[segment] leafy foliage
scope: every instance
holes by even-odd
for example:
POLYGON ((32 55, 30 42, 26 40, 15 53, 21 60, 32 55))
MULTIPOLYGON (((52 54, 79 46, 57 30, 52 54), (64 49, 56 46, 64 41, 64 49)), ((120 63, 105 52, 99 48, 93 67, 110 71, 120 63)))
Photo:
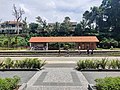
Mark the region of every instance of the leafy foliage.
POLYGON ((120 60, 116 59, 118 60, 114 59, 116 60, 110 60, 109 62, 107 58, 103 58, 102 60, 87 60, 89 59, 85 60, 79 60, 77 63, 77 70, 88 69, 120 69, 120 60))
POLYGON ((120 77, 107 77, 103 79, 98 79, 94 80, 96 81, 97 90, 120 90, 120 77))
POLYGON ((42 69, 40 68, 46 64, 45 61, 40 60, 37 58, 30 59, 32 58, 27 58, 23 60, 14 60, 14 61, 10 59, 12 58, 7 58, 6 60, 1 62, 0 65, 0 67, 4 69, 7 68, 7 69, 14 68, 22 68, 35 69, 33 68, 38 69, 42 69))
POLYGON ((118 46, 118 41, 117 41, 113 39, 103 38, 103 39, 100 43, 101 47, 104 48, 111 48, 111 46, 116 47, 118 46))
POLYGON ((18 82, 19 84, 20 78, 17 76, 12 77, 14 78, 6 78, 4 79, 0 78, 0 90, 15 90, 13 89, 17 88, 18 82))
POLYGON ((120 34, 117 32, 119 32, 120 24, 120 0, 103 0, 101 5, 98 7, 93 7, 89 10, 91 11, 85 11, 85 13, 83 15, 83 20, 84 18, 87 23, 88 28, 93 31, 95 29, 97 32, 96 33, 100 40, 102 40, 103 45, 107 46, 106 45, 107 43, 108 47, 107 47, 108 49, 111 43, 113 45, 111 46, 118 47, 118 41, 120 41, 120 34), (91 29, 92 25, 94 25, 94 26, 93 30, 92 27, 91 29), (108 41, 107 39, 103 40, 105 39, 103 38, 108 38, 108 41))
POLYGON ((103 60, 99 60, 99 63, 102 69, 105 69, 107 65, 108 59, 104 58, 101 59, 103 60))
POLYGON ((8 58, 3 62, 3 66, 2 64, 3 68, 8 68, 8 69, 12 68, 14 63, 11 59, 12 58, 8 58))
POLYGON ((93 60, 79 60, 77 63, 77 68, 78 70, 85 69, 95 69, 99 67, 98 59, 97 61, 93 60))
MULTIPOLYGON (((56 21, 56 23, 52 23, 51 25, 44 20, 39 16, 36 17, 36 22, 28 24, 27 25, 26 19, 27 19, 26 17, 24 21, 23 19, 23 33, 19 34, 22 36, 25 36, 23 37, 18 37, 18 40, 15 40, 8 35, 9 36, 0 37, 0 46, 9 47, 13 47, 18 45, 19 46, 27 46, 29 45, 28 40, 33 36, 89 36, 87 35, 92 36, 94 35, 97 36, 100 41, 100 47, 103 48, 111 48, 111 46, 116 47, 120 47, 120 10, 120 0, 103 0, 100 6, 96 7, 96 6, 91 7, 90 10, 88 10, 84 12, 82 20, 77 25, 73 26, 72 25, 70 17, 65 17, 63 21, 63 22, 60 23, 56 21)), ((14 13, 14 15, 18 13, 20 10, 22 13, 20 14, 24 14, 22 11, 21 9, 17 11, 17 13, 14 13)), ((16 10, 16 8, 14 5, 14 10, 16 10)))

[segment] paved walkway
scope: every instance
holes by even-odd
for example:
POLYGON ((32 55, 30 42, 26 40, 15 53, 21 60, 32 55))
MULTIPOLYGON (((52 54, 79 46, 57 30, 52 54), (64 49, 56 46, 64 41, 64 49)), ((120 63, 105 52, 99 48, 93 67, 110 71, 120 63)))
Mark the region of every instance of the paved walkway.
MULTIPOLYGON (((74 69, 75 65, 78 60, 91 59, 100 59, 104 58, 113 59, 119 59, 120 61, 120 57, 36 57, 39 58, 43 60, 46 60, 47 64, 44 69, 38 72, 28 81, 26 90, 87 90, 88 82, 85 77, 82 73, 74 69)), ((17 58, 13 57, 11 58, 15 60, 20 60, 24 58, 22 57, 23 58, 15 57, 17 58)), ((1 58, 0 59, 4 59, 3 57, 1 58)), ((31 57, 31 58, 35 58, 35 57, 31 57)))
POLYGON ((27 89, 25 90, 87 90, 88 82, 85 78, 82 73, 77 71, 72 68, 47 68, 43 70, 38 72, 29 80, 27 84, 27 89))

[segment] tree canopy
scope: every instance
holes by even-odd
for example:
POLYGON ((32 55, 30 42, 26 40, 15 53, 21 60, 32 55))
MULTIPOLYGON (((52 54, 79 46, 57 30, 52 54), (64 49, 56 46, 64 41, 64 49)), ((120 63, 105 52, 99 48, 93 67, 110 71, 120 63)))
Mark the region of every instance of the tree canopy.
MULTIPOLYGON (((103 0, 100 6, 96 7, 96 6, 91 7, 90 10, 86 10, 83 15, 82 20, 74 26, 71 21, 71 18, 67 16, 64 19, 61 23, 56 21, 56 23, 52 23, 50 24, 45 21, 47 20, 44 20, 39 16, 36 17, 36 22, 28 24, 27 25, 26 19, 27 19, 26 17, 23 21, 23 29, 26 30, 24 33, 28 33, 26 35, 27 40, 28 39, 32 36, 83 36, 94 35, 98 37, 101 42, 100 41, 100 46, 102 47, 106 45, 108 45, 108 47, 112 46, 116 47, 120 47, 120 0, 103 0)), ((16 8, 14 5, 14 16, 21 11, 23 15, 22 9, 20 9, 20 11, 15 14, 16 8)))

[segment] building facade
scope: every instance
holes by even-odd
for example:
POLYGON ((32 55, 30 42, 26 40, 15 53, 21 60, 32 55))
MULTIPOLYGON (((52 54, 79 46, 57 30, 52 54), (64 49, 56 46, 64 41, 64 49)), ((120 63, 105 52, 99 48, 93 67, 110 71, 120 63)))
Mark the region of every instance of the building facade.
POLYGON ((18 28, 19 28, 19 33, 23 32, 22 31, 22 28, 23 24, 21 23, 19 23, 19 26, 17 29, 17 22, 15 21, 6 21, 0 24, 0 34, 17 34, 18 32, 18 28))
POLYGON ((96 45, 99 41, 96 36, 81 36, 79 37, 31 37, 31 39, 29 41, 31 49, 36 50, 48 50, 49 46, 49 43, 74 43, 75 45, 74 49, 79 49, 83 50, 90 49, 96 49, 96 45))
MULTIPOLYGON (((71 31, 74 31, 76 26, 77 26, 77 22, 70 22, 71 26, 71 31)), ((48 27, 49 25, 50 29, 54 29, 52 28, 57 24, 55 23, 48 23, 48 27)), ((60 25, 60 23, 56 23, 59 25, 60 25)))

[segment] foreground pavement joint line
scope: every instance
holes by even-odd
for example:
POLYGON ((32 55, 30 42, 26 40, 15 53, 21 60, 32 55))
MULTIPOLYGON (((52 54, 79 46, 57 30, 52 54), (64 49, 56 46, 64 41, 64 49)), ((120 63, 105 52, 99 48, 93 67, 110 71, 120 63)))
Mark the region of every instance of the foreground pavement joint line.
POLYGON ((87 80, 83 74, 81 73, 83 72, 77 71, 76 72, 82 84, 82 90, 88 90, 88 84, 89 84, 87 80))
POLYGON ((41 74, 43 71, 41 70, 42 71, 38 71, 27 83, 27 87, 32 86, 33 86, 33 85, 38 78, 41 74))
POLYGON ((27 84, 27 89, 25 90, 87 90, 88 83, 86 79, 85 78, 82 73, 77 71, 72 68, 47 68, 43 70, 38 72, 29 80, 27 84))

